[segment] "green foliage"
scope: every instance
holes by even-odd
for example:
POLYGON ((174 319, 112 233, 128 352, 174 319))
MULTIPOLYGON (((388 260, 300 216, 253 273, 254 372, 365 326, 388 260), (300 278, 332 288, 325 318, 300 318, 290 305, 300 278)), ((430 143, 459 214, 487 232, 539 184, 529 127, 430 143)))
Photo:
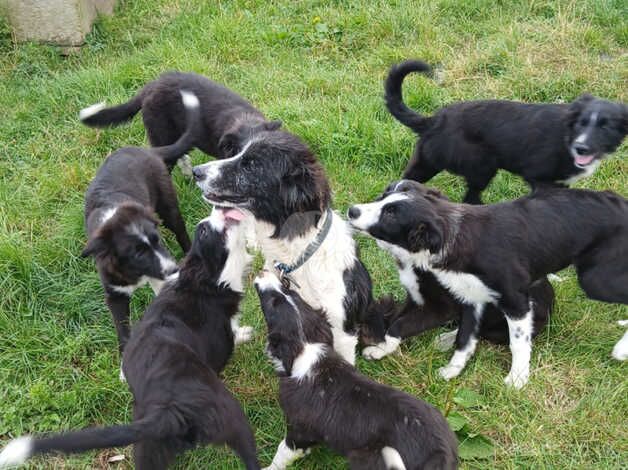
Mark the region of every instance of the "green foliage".
MULTIPOLYGON (((82 194, 106 155, 120 146, 146 144, 141 118, 115 129, 95 130, 82 126, 76 117, 80 108, 102 100, 119 104, 164 70, 178 69, 203 73, 247 97, 269 117, 282 119, 287 127, 305 139, 324 164, 334 190, 334 207, 342 214, 350 204, 371 199, 403 171, 416 137, 387 114, 382 101, 382 81, 390 64, 413 56, 438 65, 440 81, 409 76, 403 92, 409 105, 426 113, 457 100, 491 98, 566 103, 584 92, 627 102, 628 32, 624 0, 538 1, 445 0, 422 2, 408 0, 282 1, 119 0, 114 17, 100 19, 80 52, 63 58, 54 46, 12 43, 9 25, 0 19, 0 440, 22 434, 130 421, 132 395, 117 379, 119 363, 115 333, 92 261, 79 258, 85 239, 82 218, 82 194)), ((436 372, 450 357, 431 346, 437 331, 404 342, 399 353, 376 363, 358 359, 358 368, 369 376, 421 398, 443 410, 459 437, 463 468, 625 468, 628 397, 625 365, 613 361, 608 354, 623 332, 613 321, 628 317, 627 308, 587 300, 570 269, 555 286, 557 303, 550 326, 534 341, 531 382, 521 391, 508 390, 502 382, 510 364, 509 348, 482 343, 462 375, 448 384, 436 372)), ((243 305, 244 323, 255 326, 255 340, 237 349, 223 379, 241 402, 255 430, 261 462, 269 463, 284 432, 284 421, 276 399, 277 381, 263 351, 265 329, 254 291, 249 288, 243 305)), ((372 275, 376 295, 404 296, 393 262, 367 238, 357 237, 364 261, 372 275)), ((627 144, 579 187, 614 190, 628 197, 627 144)), ((177 468, 239 469, 238 460, 226 449, 202 448, 180 457, 177 468)), ((208 211, 194 185, 175 169, 173 176, 189 231, 208 211)), ((80 456, 36 458, 31 468, 105 468, 110 451, 94 451, 80 456)), ((528 191, 519 178, 501 171, 483 196, 492 202, 515 198, 528 191)), ((347 468, 342 459, 321 447, 293 467, 307 469, 347 468)), ((444 173, 429 183, 459 201, 465 189, 459 177, 444 173)), ((138 318, 153 295, 146 289, 133 298, 132 317, 138 318)), ((178 257, 182 256, 171 234, 164 232, 167 244, 178 257)), ((113 450, 131 460, 131 449, 113 450)), ((208 158, 194 151, 195 164, 208 158)))

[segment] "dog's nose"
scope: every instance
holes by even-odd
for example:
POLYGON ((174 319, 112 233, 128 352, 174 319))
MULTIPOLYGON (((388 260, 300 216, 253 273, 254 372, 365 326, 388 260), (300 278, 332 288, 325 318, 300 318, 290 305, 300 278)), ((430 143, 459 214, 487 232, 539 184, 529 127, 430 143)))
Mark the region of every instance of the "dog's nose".
POLYGON ((591 149, 586 144, 580 143, 575 143, 574 145, 574 149, 577 154, 582 156, 591 154, 591 149))
POLYGON ((205 175, 203 171, 197 166, 195 167, 193 167, 192 172, 193 176, 196 181, 202 181, 205 177, 205 175))
POLYGON ((360 209, 356 206, 353 206, 349 208, 348 213, 348 217, 351 219, 355 219, 359 218, 361 213, 360 209))

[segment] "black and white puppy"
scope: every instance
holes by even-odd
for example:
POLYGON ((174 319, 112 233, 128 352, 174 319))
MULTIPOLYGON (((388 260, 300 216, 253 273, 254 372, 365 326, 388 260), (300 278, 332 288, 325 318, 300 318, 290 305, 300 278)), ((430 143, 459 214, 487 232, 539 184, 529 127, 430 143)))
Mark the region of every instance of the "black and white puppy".
POLYGON ((377 470, 394 469, 455 469, 457 465, 457 440, 443 416, 436 408, 405 393, 373 381, 358 372, 332 349, 331 329, 323 313, 313 309, 295 292, 284 288, 274 274, 265 271, 255 281, 268 329, 268 352, 279 373, 279 400, 287 422, 287 436, 281 443, 268 470, 283 470, 293 461, 304 455, 316 444, 324 444, 347 458, 351 469, 377 470))
POLYGON ((190 242, 183 219, 180 213, 176 193, 167 168, 168 162, 173 162, 193 146, 193 134, 197 131, 199 116, 199 104, 194 94, 185 91, 181 93, 183 105, 188 112, 187 122, 189 126, 178 141, 171 145, 149 149, 134 147, 122 148, 109 156, 99 170, 89 186, 85 196, 85 221, 89 240, 81 255, 94 257, 105 293, 105 299, 114 319, 121 353, 129 335, 129 308, 130 296, 134 290, 148 282, 157 294, 165 278, 177 271, 177 264, 161 243, 155 212, 160 215, 165 226, 173 231, 181 248, 186 252, 190 249, 190 242))
MULTIPOLYGON (((376 239, 378 245, 393 256, 397 264, 400 281, 407 291, 407 298, 403 304, 397 305, 391 297, 385 297, 370 305, 370 309, 380 309, 379 315, 384 317, 386 325, 385 337, 377 337, 365 327, 360 330, 360 337, 362 343, 370 345, 361 351, 366 359, 379 359, 395 351, 400 343, 404 339, 453 322, 458 323, 464 311, 464 305, 446 288, 442 285, 431 271, 411 264, 412 260, 398 251, 397 246, 381 239, 376 239)), ((554 290, 545 276, 530 285, 530 295, 533 307, 533 337, 543 330, 549 318, 554 303, 554 290)), ((509 333, 506 320, 502 312, 493 304, 488 304, 478 326, 478 336, 491 342, 501 344, 509 344, 509 333)), ((439 335, 436 341, 437 347, 442 351, 454 346, 457 330, 439 335)), ((423 186, 417 189, 426 195, 447 199, 441 192, 423 186)), ((390 185, 376 201, 384 200, 393 190, 395 185, 390 185)), ((364 232, 370 235, 378 233, 377 224, 372 226, 364 232)), ((349 213, 349 220, 360 210, 360 206, 353 206, 349 213)))
POLYGON ((404 172, 403 177, 424 183, 441 171, 446 170, 465 178, 468 188, 463 202, 481 204, 480 194, 500 168, 522 176, 532 187, 541 183, 548 184, 556 183, 569 184, 594 173, 603 158, 616 150, 628 132, 628 106, 618 103, 583 95, 571 104, 533 104, 496 100, 485 100, 456 103, 443 108, 433 116, 425 117, 408 108, 403 102, 401 89, 403 80, 411 72, 430 73, 430 66, 420 61, 410 60, 392 67, 385 82, 385 97, 387 108, 395 118, 421 136, 416 145, 413 155, 404 172))
POLYGON ((331 216, 329 232, 308 260, 290 274, 301 296, 315 308, 324 310, 331 325, 334 338, 334 349, 350 363, 354 363, 358 328, 363 322, 382 323, 372 327, 383 330, 383 320, 366 318, 367 307, 372 299, 372 287, 370 277, 358 256, 357 247, 348 224, 330 209, 331 197, 329 185, 323 168, 308 147, 295 135, 281 131, 259 133, 244 145, 241 152, 231 158, 207 163, 194 168, 193 173, 205 199, 211 203, 236 208, 249 216, 253 222, 256 240, 265 259, 265 268, 273 271, 276 261, 288 264, 296 263, 316 239, 331 216))
POLYGON ((73 453, 99 448, 117 447, 134 444, 135 468, 150 470, 167 468, 182 451, 206 444, 227 444, 240 456, 248 469, 258 469, 254 435, 240 406, 218 377, 232 353, 234 341, 230 323, 237 314, 243 290, 243 277, 250 260, 245 248, 245 238, 236 214, 235 220, 228 210, 215 209, 211 216, 198 224, 193 245, 183 262, 177 279, 169 281, 151 304, 133 332, 124 352, 124 371, 134 399, 134 419, 132 423, 108 427, 91 428, 38 438, 27 436, 11 441, 0 455, 0 467, 19 465, 34 455, 52 452, 73 453))
MULTIPOLYGON (((281 125, 281 121, 269 121, 251 103, 227 88, 198 74, 177 72, 168 72, 146 85, 128 102, 117 106, 106 108, 104 102, 93 105, 82 110, 80 116, 82 122, 91 127, 102 127, 116 125, 131 120, 141 109, 144 124, 150 144, 156 147, 173 144, 186 130, 187 114, 179 98, 179 93, 182 89, 191 91, 199 98, 201 122, 193 137, 193 146, 216 158, 225 158, 235 155, 240 149, 242 144, 260 131, 278 129, 281 125)), ((189 159, 181 161, 182 170, 191 174, 189 159)))
POLYGON ((407 259, 406 264, 431 272, 441 285, 465 305, 456 339, 456 351, 448 366, 439 371, 446 380, 459 375, 476 348, 479 324, 487 306, 493 304, 506 315, 513 364, 505 382, 520 389, 528 381, 533 327, 533 301, 530 291, 532 284, 546 275, 574 265, 582 288, 589 297, 601 301, 628 304, 628 201, 615 193, 559 188, 542 188, 519 200, 486 206, 476 206, 452 203, 444 198, 428 194, 419 183, 403 180, 393 184, 386 197, 373 203, 354 206, 348 213, 353 225, 390 245, 388 249, 399 259, 407 259))

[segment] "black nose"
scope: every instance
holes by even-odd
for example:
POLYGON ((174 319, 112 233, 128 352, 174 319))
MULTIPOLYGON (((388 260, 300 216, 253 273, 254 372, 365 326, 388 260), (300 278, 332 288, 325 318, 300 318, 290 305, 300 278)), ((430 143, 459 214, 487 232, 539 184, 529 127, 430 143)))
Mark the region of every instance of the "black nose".
POLYGON ((348 213, 348 217, 351 219, 356 219, 360 217, 361 212, 359 208, 355 206, 353 206, 349 208, 348 213))
POLYGON ((582 156, 584 155, 588 155, 591 153, 591 149, 587 145, 580 143, 575 143, 574 145, 574 149, 577 154, 582 156))
POLYGON ((198 167, 193 167, 192 172, 193 176, 196 181, 202 181, 205 177, 205 175, 203 171, 198 167))

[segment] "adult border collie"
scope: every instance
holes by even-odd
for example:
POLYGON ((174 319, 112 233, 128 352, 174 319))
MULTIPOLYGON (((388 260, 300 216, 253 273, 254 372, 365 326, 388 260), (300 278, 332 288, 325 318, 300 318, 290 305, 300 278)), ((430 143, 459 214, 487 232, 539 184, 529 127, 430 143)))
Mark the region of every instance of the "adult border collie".
POLYGON ((166 72, 155 80, 147 84, 128 102, 117 106, 106 108, 104 101, 81 110, 80 117, 83 123, 92 127, 103 127, 121 124, 130 120, 141 110, 144 124, 150 144, 157 147, 172 144, 185 132, 187 119, 185 110, 179 99, 179 92, 183 89, 193 92, 199 98, 201 123, 193 138, 194 146, 206 153, 217 158, 226 158, 237 154, 242 143, 261 130, 275 130, 281 126, 281 121, 269 121, 249 102, 229 89, 198 74, 177 72, 166 72))
POLYGON ((134 419, 132 423, 108 427, 91 428, 38 438, 27 436, 11 441, 0 455, 0 467, 20 464, 34 455, 52 452, 75 453, 92 449, 124 446, 134 443, 135 468, 148 470, 165 469, 182 451, 204 444, 227 444, 240 456, 248 469, 259 469, 253 433, 239 404, 216 375, 224 368, 233 348, 232 319, 237 313, 243 290, 243 275, 249 263, 243 230, 238 227, 239 217, 226 210, 216 209, 209 218, 199 223, 191 250, 184 260, 177 280, 168 282, 135 328, 124 352, 124 371, 134 398, 134 419))
POLYGON ((301 296, 314 308, 324 310, 331 325, 334 338, 334 348, 347 362, 354 363, 358 329, 361 323, 370 323, 372 328, 383 330, 383 318, 366 318, 367 308, 372 299, 370 276, 359 259, 355 242, 348 224, 331 210, 330 188, 323 168, 308 147, 295 135, 281 131, 259 133, 244 145, 242 151, 232 158, 211 162, 194 167, 193 174, 206 200, 214 204, 236 208, 253 218, 256 240, 265 259, 265 268, 271 270, 278 266, 298 266, 289 273, 289 277, 301 296))
MULTIPOLYGON (((464 310, 464 305, 441 284, 432 272, 421 267, 411 264, 411 260, 397 249, 397 245, 376 238, 378 246, 391 254, 397 263, 400 281, 407 291, 407 298, 403 304, 398 304, 390 297, 385 297, 372 304, 370 308, 381 310, 376 314, 384 317, 386 325, 385 337, 376 337, 366 328, 362 328, 360 332, 361 342, 370 346, 361 351, 366 359, 379 359, 395 351, 403 338, 407 338, 452 322, 458 323, 464 310)), ((554 290, 545 276, 530 285, 530 295, 533 306, 533 337, 543 330, 549 318, 554 303, 554 290)), ((488 304, 478 327, 478 336, 491 342, 501 344, 509 344, 508 325, 502 312, 494 304, 488 304)), ((436 342, 439 349, 444 350, 453 347, 457 330, 439 335, 436 342)), ((436 190, 422 187, 423 194, 446 199, 444 195, 436 190)), ((350 221, 359 215, 361 206, 357 205, 349 209, 348 217, 350 221)), ((373 224, 364 232, 370 235, 379 234, 378 224, 373 224)), ((390 185, 377 200, 385 199, 394 189, 394 185, 390 185)))
POLYGON ((275 274, 265 272, 256 278, 255 283, 268 329, 267 351, 279 373, 279 400, 287 422, 287 433, 268 469, 284 470, 291 462, 306 454, 312 446, 322 443, 346 457, 352 469, 384 470, 389 469, 455 469, 457 465, 457 440, 443 416, 436 408, 405 393, 373 381, 358 372, 331 348, 332 338, 330 327, 323 313, 312 309, 295 291, 284 289, 275 274))
POLYGON ((387 108, 396 119, 420 135, 413 154, 403 174, 403 179, 411 179, 424 183, 443 170, 465 177, 468 188, 463 202, 481 204, 480 194, 500 168, 522 176, 532 188, 541 183, 560 183, 569 184, 594 173, 604 156, 616 150, 628 132, 628 109, 626 105, 583 95, 571 104, 529 104, 509 101, 487 100, 456 103, 443 108, 433 116, 425 117, 408 108, 403 102, 401 90, 403 79, 412 72, 430 73, 430 66, 421 61, 410 60, 391 67, 385 83, 385 99, 387 108))
POLYGON ((588 297, 601 301, 628 304, 628 200, 614 193, 560 188, 542 188, 519 200, 486 206, 476 206, 452 203, 444 198, 428 194, 419 183, 403 180, 393 184, 387 196, 373 203, 354 206, 350 213, 353 225, 390 244, 398 257, 407 259, 407 263, 432 273, 437 280, 465 305, 456 339, 456 351, 449 364, 440 371, 445 380, 458 376, 474 352, 477 343, 478 327, 487 305, 493 304, 505 314, 508 325, 512 365, 505 382, 518 388, 528 382, 533 320, 533 306, 529 288, 535 280, 574 264, 580 284, 588 297))
POLYGON ((129 335, 129 308, 130 296, 134 290, 148 282, 157 294, 165 278, 178 269, 175 261, 161 243, 155 212, 162 217, 164 225, 174 233, 181 248, 186 252, 190 249, 190 241, 178 204, 176 193, 166 166, 174 162, 192 147, 199 120, 199 103, 194 94, 184 91, 178 99, 188 112, 187 121, 189 125, 178 141, 171 145, 149 149, 134 147, 125 147, 111 154, 105 161, 90 184, 85 196, 85 222, 89 240, 81 255, 94 257, 105 293, 105 299, 115 323, 121 353, 129 335))

